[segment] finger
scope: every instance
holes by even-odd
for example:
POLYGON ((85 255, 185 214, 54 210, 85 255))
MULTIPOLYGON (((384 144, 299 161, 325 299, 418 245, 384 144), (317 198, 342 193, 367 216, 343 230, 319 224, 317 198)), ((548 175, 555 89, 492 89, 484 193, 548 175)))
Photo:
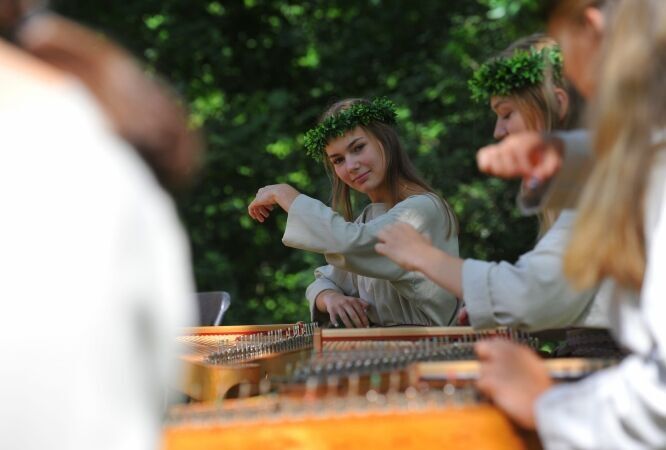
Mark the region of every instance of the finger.
POLYGON ((251 216, 260 223, 264 221, 264 219, 259 213, 258 207, 256 206, 255 205, 252 209, 252 213, 251 216))
POLYGON ((481 364, 479 371, 479 375, 476 384, 477 389, 482 393, 492 399, 494 395, 496 388, 496 384, 494 375, 490 371, 486 364, 481 364))
POLYGON ((270 210, 266 207, 265 206, 261 206, 259 209, 259 213, 265 218, 268 218, 270 214, 270 210))
POLYGON ((558 172, 561 166, 561 157, 554 151, 546 151, 542 158, 540 162, 532 171, 532 175, 539 180, 543 181, 550 178, 558 172))
POLYGON ((477 153, 477 165, 480 171, 492 175, 497 175, 496 170, 496 161, 498 150, 498 145, 492 145, 481 148, 477 153))
POLYGON ((530 155, 536 149, 528 149, 522 150, 517 149, 517 150, 513 152, 513 158, 517 173, 515 175, 520 175, 524 177, 532 174, 535 164, 532 159, 530 155))
POLYGON ((481 361, 490 359, 492 355, 492 350, 493 346, 490 341, 478 341, 474 346, 474 350, 478 357, 481 361))
POLYGON ((360 322, 360 327, 368 327, 369 323, 365 309, 361 300, 359 299, 351 304, 360 322))
POLYGON ((351 320, 348 316, 348 312, 343 306, 338 312, 339 317, 347 328, 354 328, 353 322, 351 320))
POLYGON ((504 151, 497 151, 497 172, 500 177, 506 177, 510 176, 512 169, 512 157, 510 152, 504 151))
POLYGON ((349 318, 355 328, 360 328, 364 327, 363 323, 356 311, 355 306, 355 302, 349 302, 344 305, 345 312, 349 318))
POLYGON ((251 217, 255 220, 259 220, 256 213, 256 208, 251 204, 248 208, 248 212, 251 217))
POLYGON ((329 312, 329 318, 331 323, 334 327, 338 327, 339 325, 338 314, 333 310, 329 312))
POLYGON ((476 155, 477 167, 481 172, 488 173, 489 162, 489 158, 488 154, 490 150, 487 146, 478 150, 476 155))

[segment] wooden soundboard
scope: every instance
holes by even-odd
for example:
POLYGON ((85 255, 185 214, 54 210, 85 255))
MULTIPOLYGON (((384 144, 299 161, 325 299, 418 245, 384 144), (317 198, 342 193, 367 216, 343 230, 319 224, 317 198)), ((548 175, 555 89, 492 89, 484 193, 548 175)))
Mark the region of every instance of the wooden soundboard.
POLYGON ((184 364, 183 380, 178 388, 192 399, 199 401, 214 401, 231 394, 242 385, 248 385, 252 390, 251 394, 256 394, 259 383, 267 377, 283 375, 288 368, 299 361, 309 358, 311 346, 306 345, 296 348, 258 354, 251 353, 223 364, 214 364, 207 360, 222 348, 233 348, 241 339, 264 336, 269 340, 273 333, 303 326, 296 324, 277 324, 275 325, 225 326, 221 327, 198 327, 186 329, 179 341, 185 349, 181 357, 184 364))
MULTIPOLYGON (((164 432, 164 450, 237 449, 306 449, 329 450, 360 448, 410 450, 437 448, 452 450, 482 449, 487 450, 529 450, 541 448, 537 436, 517 428, 501 413, 490 405, 471 402, 465 402, 448 406, 422 404, 414 406, 362 406, 336 405, 334 400, 328 407, 320 401, 315 401, 309 407, 307 401, 301 401, 299 411, 276 414, 263 413, 256 409, 252 414, 241 414, 236 418, 220 420, 193 417, 189 421, 182 418, 170 424, 164 432)), ((241 407, 236 404, 219 407, 243 411, 241 407)))

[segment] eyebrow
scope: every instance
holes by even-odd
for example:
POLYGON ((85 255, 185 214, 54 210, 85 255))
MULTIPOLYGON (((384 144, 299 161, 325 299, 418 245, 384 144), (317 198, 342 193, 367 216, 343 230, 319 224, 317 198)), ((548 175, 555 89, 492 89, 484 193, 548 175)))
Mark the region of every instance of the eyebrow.
MULTIPOLYGON (((363 138, 362 136, 358 136, 349 143, 346 148, 349 149, 359 140, 363 138)), ((332 154, 328 155, 329 159, 339 156, 339 154, 337 153, 332 154)))

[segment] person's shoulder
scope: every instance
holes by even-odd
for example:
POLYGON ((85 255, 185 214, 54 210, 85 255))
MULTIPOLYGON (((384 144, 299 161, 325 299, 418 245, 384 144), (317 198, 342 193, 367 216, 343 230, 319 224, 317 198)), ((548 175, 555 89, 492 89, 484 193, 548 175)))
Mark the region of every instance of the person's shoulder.
POLYGON ((110 122, 90 92, 75 79, 68 78, 66 82, 52 86, 38 85, 14 101, 11 108, 0 106, 0 121, 3 125, 3 143, 13 150, 8 158, 19 166, 29 166, 39 162, 40 167, 49 167, 42 176, 42 182, 51 184, 56 189, 66 189, 71 185, 85 186, 89 193, 95 192, 109 201, 119 201, 162 196, 155 177, 131 146, 116 135, 110 122))
POLYGON ((395 205, 394 208, 407 209, 416 209, 424 211, 441 213, 444 207, 440 198, 435 193, 429 192, 423 192, 425 193, 420 193, 409 196, 395 205))
POLYGON ((46 90, 66 84, 69 78, 60 71, 6 42, 0 41, 0 107, 5 104, 17 101, 33 92, 46 90))

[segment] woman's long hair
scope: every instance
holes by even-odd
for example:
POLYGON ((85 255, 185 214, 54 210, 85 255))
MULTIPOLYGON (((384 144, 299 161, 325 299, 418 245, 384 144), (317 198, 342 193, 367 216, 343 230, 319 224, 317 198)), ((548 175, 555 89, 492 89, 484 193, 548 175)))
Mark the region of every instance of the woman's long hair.
MULTIPOLYGON (((509 97, 514 101, 529 129, 547 132, 558 129, 563 130, 571 129, 580 126, 581 118, 584 102, 577 90, 560 74, 556 75, 554 72, 555 68, 548 64, 544 68, 543 81, 536 85, 531 85, 511 93, 509 97), (555 88, 561 88, 569 98, 566 105, 560 104, 555 92, 555 88)), ((553 39, 541 33, 537 33, 518 40, 512 44, 497 56, 503 58, 510 58, 517 50, 541 50, 545 48, 557 48, 557 43, 553 39)), ((541 237, 551 228, 561 211, 550 208, 542 211, 538 214, 539 224, 539 237, 541 237)))
POLYGON ((582 195, 579 215, 565 258, 565 271, 579 287, 588 287, 610 276, 625 288, 641 289, 646 264, 646 244, 644 232, 645 197, 651 166, 657 152, 664 148, 664 142, 653 142, 655 134, 666 129, 666 103, 663 98, 666 91, 666 2, 662 0, 620 0, 617 5, 606 39, 597 95, 593 110, 595 166, 582 195))
MULTIPOLYGON (((560 74, 555 74, 555 68, 548 63, 544 70, 543 83, 526 87, 511 93, 510 97, 515 100, 522 114, 532 129, 541 128, 546 133, 556 129, 564 130, 579 127, 584 102, 581 96, 571 84, 560 74), (555 94, 555 88, 562 88, 568 96, 568 107, 564 112, 555 94)), ((534 50, 539 51, 545 48, 556 49, 557 45, 555 40, 541 33, 536 33, 516 41, 497 56, 509 58, 518 50, 534 50)))
MULTIPOLYGON (((451 225, 447 231, 447 237, 458 233, 458 226, 456 217, 450 205, 429 186, 419 175, 402 146, 396 130, 390 125, 379 122, 374 122, 361 127, 378 141, 382 150, 386 169, 385 181, 388 187, 389 195, 388 206, 392 207, 410 195, 421 193, 431 193, 439 198, 449 217, 451 225)), ((350 188, 335 175, 334 167, 328 158, 324 158, 326 168, 332 183, 332 207, 350 221, 354 218, 350 192, 350 188)), ((320 118, 320 123, 329 117, 347 109, 356 103, 369 103, 367 99, 351 98, 339 101, 330 106, 320 118)))

